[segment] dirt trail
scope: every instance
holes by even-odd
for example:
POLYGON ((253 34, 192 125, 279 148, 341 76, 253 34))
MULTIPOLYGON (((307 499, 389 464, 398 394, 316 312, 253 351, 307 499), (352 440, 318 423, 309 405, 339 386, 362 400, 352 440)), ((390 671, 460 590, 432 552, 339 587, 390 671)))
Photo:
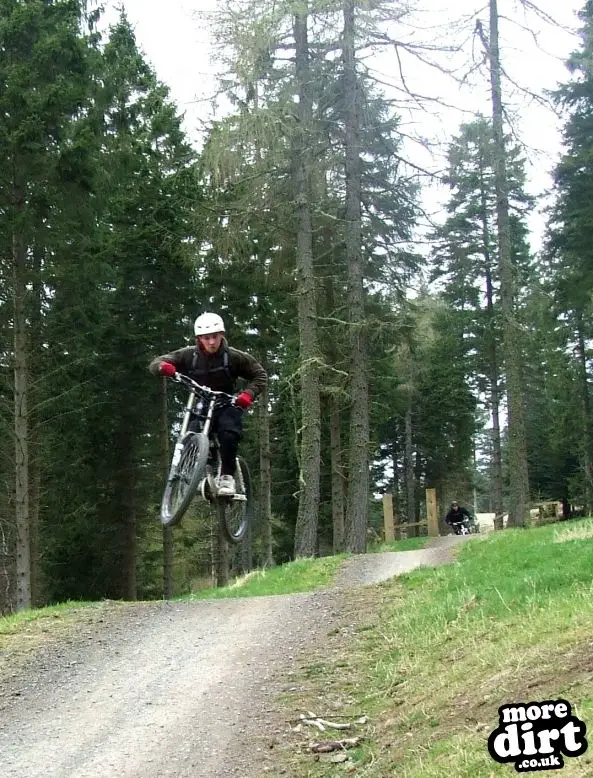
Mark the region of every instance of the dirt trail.
POLYGON ((449 537, 422 551, 366 555, 347 560, 332 590, 312 594, 189 603, 159 603, 139 604, 113 610, 106 622, 81 632, 73 642, 40 651, 25 669, 0 685, 0 761, 2 778, 220 778, 261 776, 262 731, 273 718, 275 696, 297 662, 312 644, 325 639, 332 626, 339 622, 341 605, 347 588, 358 584, 375 583, 423 564, 432 565, 451 560, 451 546, 462 539, 449 537))

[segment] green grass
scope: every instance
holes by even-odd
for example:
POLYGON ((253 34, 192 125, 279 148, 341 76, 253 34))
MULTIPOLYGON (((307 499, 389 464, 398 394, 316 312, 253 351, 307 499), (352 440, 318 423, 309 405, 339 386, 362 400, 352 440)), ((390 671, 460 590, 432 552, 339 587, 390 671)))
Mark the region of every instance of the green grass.
POLYGON ((420 590, 438 595, 435 601, 425 594, 414 610, 420 623, 429 623, 437 617, 438 628, 450 622, 463 604, 471 597, 475 597, 479 605, 480 619, 497 619, 552 606, 554 602, 567 596, 581 607, 580 599, 574 595, 584 589, 589 593, 592 581, 593 565, 593 542, 576 540, 559 543, 553 541, 558 529, 552 526, 531 530, 509 530, 491 536, 487 541, 471 543, 461 549, 456 565, 435 570, 425 569, 402 576, 399 580, 409 592, 420 590))
MULTIPOLYGON (((526 530, 509 530, 466 542, 460 549, 455 564, 434 569, 422 568, 376 588, 375 605, 370 609, 369 622, 344 649, 350 665, 346 676, 338 661, 328 663, 322 685, 306 678, 304 698, 290 702, 306 710, 330 687, 343 716, 369 714, 371 724, 366 728, 364 748, 351 757, 350 767, 368 778, 384 778, 393 774, 401 778, 484 778, 514 774, 513 765, 499 765, 490 758, 486 746, 487 736, 498 723, 498 707, 503 703, 564 697, 572 703, 591 731, 593 727, 593 669, 591 636, 593 632, 593 546, 591 522, 573 522, 526 530)), ((315 764, 303 747, 304 756, 291 758, 292 775, 310 778, 344 774, 326 763, 315 764)), ((585 778, 593 775, 593 755, 588 752, 578 759, 566 758, 562 778, 585 778)))
MULTIPOLYGON (((347 553, 328 557, 301 559, 272 568, 258 569, 236 579, 226 587, 218 588, 204 588, 182 598, 193 599, 269 596, 321 590, 332 584, 339 566, 348 556, 347 553)), ((419 537, 389 543, 373 544, 369 549, 370 553, 386 551, 403 551, 419 549, 424 547, 429 538, 419 537)))
POLYGON ((112 611, 134 606, 130 603, 123 603, 111 601, 91 602, 76 601, 59 604, 36 609, 30 609, 6 616, 0 617, 0 683, 6 675, 11 676, 31 655, 44 646, 64 640, 71 641, 78 632, 81 625, 86 626, 103 621, 107 610, 112 611))
MULTIPOLYGON (((577 716, 593 731, 593 520, 562 523, 526 530, 511 530, 473 538, 459 546, 455 563, 437 568, 421 568, 392 581, 348 593, 350 612, 347 631, 333 630, 331 651, 324 645, 321 654, 302 669, 287 702, 286 720, 307 709, 339 722, 368 714, 370 723, 357 729, 364 739, 344 766, 314 760, 308 750, 309 741, 337 734, 304 730, 293 734, 295 748, 275 750, 278 767, 295 778, 336 778, 352 772, 366 778, 449 778, 494 778, 515 774, 513 766, 494 763, 485 748, 488 735, 498 723, 498 707, 503 703, 564 698, 573 704, 577 716)), ((297 561, 244 576, 223 589, 201 590, 190 598, 265 596, 319 590, 331 584, 345 555, 297 561)), ((35 648, 50 634, 66 633, 76 621, 100 618, 103 603, 67 603, 0 618, 0 647, 7 669, 14 668, 15 647, 35 648)), ((593 774, 593 748, 578 759, 566 758, 561 778, 590 778, 593 774)), ((412 538, 377 548, 388 550, 421 549, 428 538, 412 538)))
POLYGON ((21 632, 29 626, 34 625, 45 620, 61 620, 75 616, 82 609, 100 608, 103 603, 91 602, 67 602, 59 604, 36 609, 30 609, 17 613, 4 616, 0 616, 0 636, 5 635, 12 635, 21 632))
POLYGON ((368 553, 377 553, 387 551, 404 551, 421 549, 425 547, 430 538, 426 536, 419 537, 413 537, 389 543, 384 542, 380 543, 369 544, 368 553))
POLYGON ((189 595, 189 599, 248 597, 278 595, 321 590, 332 583, 338 568, 347 555, 342 554, 329 557, 301 559, 272 568, 258 569, 236 579, 226 587, 202 589, 189 595))

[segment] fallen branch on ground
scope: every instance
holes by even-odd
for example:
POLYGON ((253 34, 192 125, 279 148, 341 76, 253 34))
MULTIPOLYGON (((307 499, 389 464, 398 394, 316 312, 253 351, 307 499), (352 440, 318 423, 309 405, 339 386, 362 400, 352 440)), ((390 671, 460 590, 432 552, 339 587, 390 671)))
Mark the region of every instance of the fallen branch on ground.
POLYGON ((353 729, 357 725, 362 725, 368 722, 368 717, 364 715, 352 722, 339 723, 330 721, 319 717, 309 711, 307 714, 300 714, 299 718, 302 723, 318 728, 320 731, 324 731, 328 728, 332 729, 343 730, 353 729))
POLYGON ((348 738, 340 740, 328 740, 310 744, 310 750, 314 753, 329 753, 334 751, 343 750, 356 747, 360 744, 362 738, 356 737, 354 738, 348 738))

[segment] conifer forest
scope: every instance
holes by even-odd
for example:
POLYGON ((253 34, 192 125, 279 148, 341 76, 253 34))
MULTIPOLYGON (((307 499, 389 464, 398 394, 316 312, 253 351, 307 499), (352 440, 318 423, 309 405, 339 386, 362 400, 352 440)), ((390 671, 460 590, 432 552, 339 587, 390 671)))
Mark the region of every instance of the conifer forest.
POLYGON ((562 153, 547 163, 554 184, 549 192, 536 192, 528 180, 529 149, 522 142, 507 102, 522 86, 507 79, 503 30, 508 15, 543 20, 536 1, 487 0, 464 25, 474 58, 465 67, 487 96, 484 109, 461 121, 447 142, 446 162, 427 171, 411 154, 409 112, 432 98, 412 93, 406 74, 415 57, 445 73, 448 54, 442 37, 411 45, 400 34, 424 0, 230 0, 215 5, 203 23, 208 25, 220 76, 216 88, 225 109, 204 121, 200 143, 189 137, 181 110, 140 47, 124 7, 108 26, 97 3, 80 0, 0 0, 0 516, 0 613, 69 600, 160 599, 167 576, 169 593, 182 594, 212 579, 214 525, 207 504, 197 501, 179 527, 164 531, 159 519, 160 500, 186 392, 147 371, 153 357, 193 343, 193 321, 204 310, 222 315, 229 344, 253 355, 268 373, 268 389, 246 416, 241 452, 250 465, 256 499, 256 513, 247 539, 232 551, 232 572, 341 551, 362 552, 382 532, 382 494, 393 493, 398 521, 414 528, 425 513, 425 489, 436 489, 441 516, 453 498, 477 511, 508 515, 508 526, 522 527, 537 500, 561 502, 564 518, 591 514, 593 497, 593 0, 583 3, 561 84, 543 84, 540 98, 561 119, 562 153), (423 192, 437 180, 445 194, 439 214, 427 215, 423 192), (391 86, 386 86, 371 65, 375 53, 391 50, 391 86), (546 197, 545 228, 536 242, 528 218, 546 197))

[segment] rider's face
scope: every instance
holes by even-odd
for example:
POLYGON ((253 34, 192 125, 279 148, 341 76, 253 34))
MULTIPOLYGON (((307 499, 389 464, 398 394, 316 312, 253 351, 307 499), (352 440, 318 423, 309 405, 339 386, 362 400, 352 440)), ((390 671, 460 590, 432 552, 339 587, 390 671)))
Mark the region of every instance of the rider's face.
POLYGON ((213 354, 217 352, 221 345, 224 335, 223 333, 215 333, 199 336, 198 340, 202 348, 206 353, 213 354))

